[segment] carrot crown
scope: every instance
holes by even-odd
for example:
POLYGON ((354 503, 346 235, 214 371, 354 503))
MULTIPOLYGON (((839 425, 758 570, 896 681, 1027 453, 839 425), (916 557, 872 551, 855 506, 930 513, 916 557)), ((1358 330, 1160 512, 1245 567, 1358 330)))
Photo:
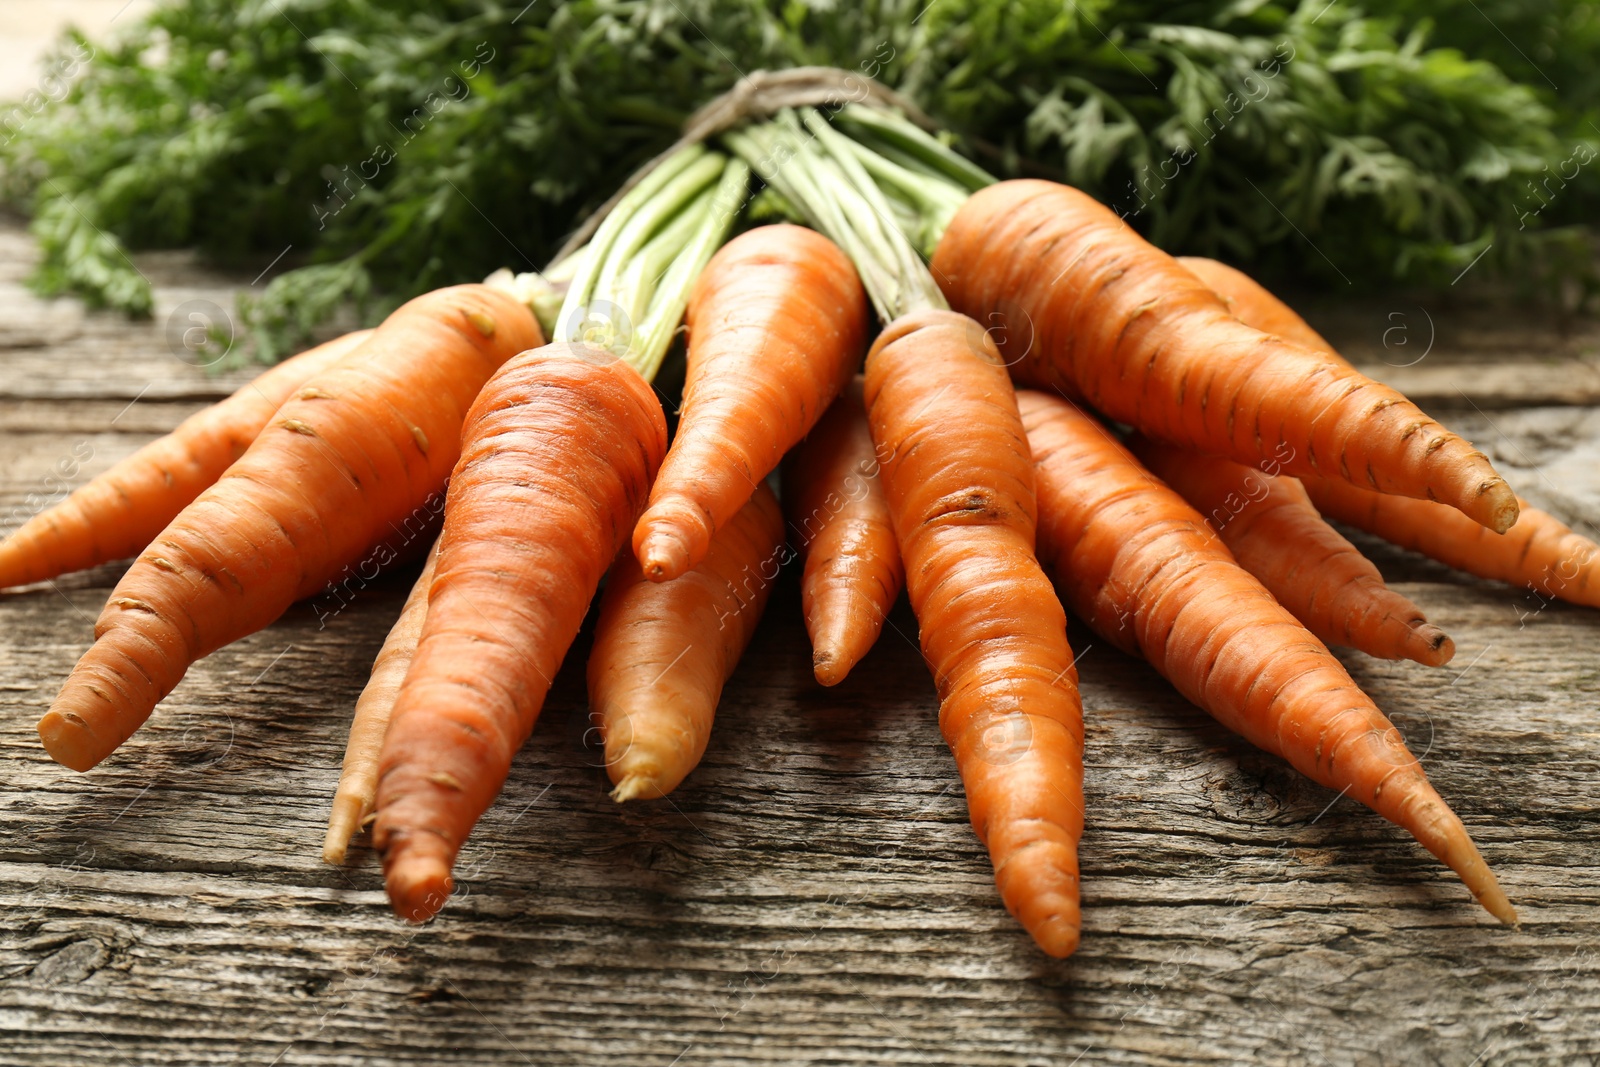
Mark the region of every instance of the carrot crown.
MULTIPOLYGON (((686 307, 692 284, 727 236, 746 199, 750 169, 744 162, 693 144, 662 162, 616 203, 588 244, 570 257, 572 275, 555 320, 554 342, 586 342, 609 350, 650 381, 657 373, 686 307)), ((546 278, 564 267, 565 261, 552 267, 546 278)))

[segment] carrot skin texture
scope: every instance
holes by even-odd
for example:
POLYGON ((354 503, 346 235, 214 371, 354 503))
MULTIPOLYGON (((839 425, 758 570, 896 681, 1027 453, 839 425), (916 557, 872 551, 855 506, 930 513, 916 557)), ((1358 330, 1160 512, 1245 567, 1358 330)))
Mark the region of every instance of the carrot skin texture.
POLYGON ((159 535, 168 523, 240 458, 285 401, 310 378, 328 369, 366 340, 372 331, 362 330, 328 341, 267 370, 227 398, 187 418, 170 433, 156 439, 74 491, 67 499, 29 519, 0 544, 0 588, 37 582, 137 554, 159 535))
MULTIPOLYGON (((1206 517, 1240 565, 1254 576, 1324 644, 1352 647, 1381 659, 1410 659, 1428 666, 1441 666, 1454 655, 1454 643, 1442 629, 1427 622, 1421 608, 1386 586, 1376 567, 1321 517, 1297 479, 1270 475, 1217 457, 1201 456, 1135 435, 1128 447, 1141 462, 1206 517)), ((1433 505, 1488 536, 1497 536, 1444 505, 1433 505)))
POLYGON ((1458 818, 1437 794, 1398 732, 1322 644, 1236 562, 1199 513, 1153 477, 1100 424, 1070 403, 1042 393, 1022 391, 1017 398, 1035 455, 1040 501, 1039 548, 1068 606, 1108 642, 1146 659, 1184 695, 1230 729, 1330 789, 1342 790, 1406 830, 1459 875, 1481 904, 1504 923, 1515 923, 1516 914, 1458 818))
POLYGON ((649 582, 632 552, 624 548, 613 565, 601 606, 587 672, 591 717, 601 728, 613 800, 656 799, 669 794, 698 764, 706 748, 720 695, 758 624, 779 569, 788 554, 778 499, 763 481, 742 509, 714 535, 706 556, 686 573, 668 582, 649 582))
POLYGON ((807 437, 785 459, 782 470, 785 511, 791 533, 805 555, 801 582, 802 610, 812 647, 814 675, 823 686, 835 686, 876 643, 887 615, 903 586, 904 574, 888 504, 878 472, 879 464, 862 397, 862 381, 858 376, 840 395, 807 437))
POLYGON ((641 512, 668 444, 665 418, 651 385, 604 349, 580 344, 555 344, 515 357, 484 387, 464 422, 461 458, 453 472, 422 636, 394 709, 381 754, 374 846, 382 850, 387 892, 396 915, 414 922, 432 918, 452 892, 451 868, 462 843, 505 782, 512 758, 532 729, 552 680, 578 630, 601 578, 641 512))
POLYGON ((342 864, 351 839, 375 808, 380 752, 398 694, 413 659, 427 613, 428 592, 434 573, 438 550, 436 542, 398 617, 377 654, 368 680, 356 704, 323 849, 325 863, 342 864))
POLYGON ((1059 390, 1159 440, 1252 465, 1278 457, 1288 474, 1322 474, 1383 492, 1441 500, 1500 532, 1516 520, 1516 497, 1481 453, 1425 415, 1399 393, 1366 378, 1338 359, 1262 333, 1236 319, 1225 302, 1192 273, 1135 234, 1116 214, 1074 188, 1037 180, 999 182, 972 195, 953 218, 934 255, 932 268, 953 308, 994 327, 1015 379, 1022 384, 1059 390))
MULTIPOLYGON (((1532 588, 1535 592, 1585 606, 1600 607, 1600 545, 1576 533, 1554 516, 1519 499, 1519 520, 1502 536, 1496 536, 1442 504, 1369 492, 1328 479, 1307 476, 1302 480, 1309 497, 1322 514, 1438 560, 1475 576, 1532 588)), ((1261 330, 1271 328, 1285 336, 1307 335, 1322 340, 1297 314, 1248 276, 1229 267, 1217 272, 1203 266, 1196 273, 1232 304, 1238 317, 1261 330)), ((1197 264, 1184 259, 1185 265, 1194 271, 1197 264)))
POLYGON ((922 310, 901 317, 887 327, 868 353, 864 395, 904 566, 908 595, 919 622, 921 646, 940 696, 939 724, 964 780, 972 826, 990 852, 1002 901, 1046 953, 1064 958, 1077 948, 1080 926, 1077 846, 1083 827, 1081 704, 1063 610, 1034 555, 1035 507, 1032 461, 1008 377, 993 344, 976 322, 949 311, 922 310))
POLYGON ((708 550, 713 533, 733 517, 788 450, 804 437, 859 366, 867 327, 866 296, 851 260, 826 237, 808 228, 779 223, 750 230, 719 250, 696 282, 685 314, 688 333, 687 375, 678 430, 652 491, 649 506, 633 533, 633 547, 647 576, 655 581, 671 580, 695 565, 708 550))
POLYGON ((1417 551, 1466 573, 1531 589, 1541 595, 1588 607, 1600 607, 1600 545, 1577 533, 1550 513, 1523 503, 1520 520, 1504 535, 1493 534, 1436 503, 1369 493, 1323 479, 1307 478, 1303 481, 1309 497, 1323 515, 1378 536, 1402 548, 1417 551))
POLYGON ((1180 257, 1175 260, 1224 300, 1232 314, 1247 325, 1305 348, 1330 355, 1346 363, 1329 342, 1299 315, 1242 271, 1207 257, 1180 257))
POLYGON ((190 663, 272 622, 296 600, 311 595, 376 545, 378 562, 399 556, 391 541, 441 489, 459 451, 460 423, 476 392, 499 364, 540 337, 532 312, 501 292, 468 284, 426 294, 401 307, 363 343, 333 367, 312 379, 280 409, 240 460, 178 516, 136 560, 116 587, 96 626, 94 645, 84 654, 38 729, 50 756, 74 770, 88 770, 126 740, 182 678, 190 663))

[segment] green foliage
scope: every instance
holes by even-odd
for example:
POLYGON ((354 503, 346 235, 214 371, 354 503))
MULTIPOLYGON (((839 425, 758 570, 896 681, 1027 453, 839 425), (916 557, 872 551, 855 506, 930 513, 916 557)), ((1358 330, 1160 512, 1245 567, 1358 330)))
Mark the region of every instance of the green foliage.
MULTIPOLYGON (((865 0, 536 0, 173 0, 92 57, 82 38, 65 38, 38 92, 0 116, 0 196, 31 213, 45 254, 35 284, 137 312, 149 310, 149 291, 123 249, 196 245, 218 261, 260 264, 289 252, 242 308, 262 358, 272 358, 348 299, 375 313, 429 287, 541 266, 564 235, 638 164, 670 142, 684 116, 749 70, 814 62, 864 71, 906 91, 975 146, 978 161, 995 172, 1058 174, 1103 198, 1164 247, 1251 261, 1260 269, 1334 281, 1447 280, 1492 243, 1485 266, 1551 265, 1553 214, 1527 215, 1528 184, 1569 155, 1574 112, 1488 38, 1434 29, 1462 20, 1454 0, 1405 0, 1398 14, 1368 17, 1341 3, 1209 0, 1164 5, 1142 0, 865 0), (1429 33, 1463 50, 1431 47, 1429 33)), ((1592 83, 1592 54, 1578 58, 1564 39, 1540 40, 1539 66, 1592 83)), ((1582 25, 1593 7, 1570 0, 1538 0, 1582 25)))

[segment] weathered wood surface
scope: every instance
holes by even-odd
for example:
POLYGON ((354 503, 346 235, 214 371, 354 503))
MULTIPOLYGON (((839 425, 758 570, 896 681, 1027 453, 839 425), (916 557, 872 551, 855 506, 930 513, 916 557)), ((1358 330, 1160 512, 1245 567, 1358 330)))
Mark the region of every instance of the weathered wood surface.
MULTIPOLYGON (((1226 734, 1147 669, 1077 631, 1088 723, 1083 949, 1065 963, 1043 958, 998 904, 985 855, 973 837, 904 605, 878 648, 847 683, 829 692, 812 683, 793 576, 786 576, 726 697, 705 763, 669 801, 613 805, 586 732, 581 638, 508 785, 462 857, 462 890, 434 925, 407 929, 386 911, 376 859, 362 838, 346 868, 323 866, 317 854, 350 707, 407 583, 382 579, 322 629, 308 608, 200 663, 132 743, 92 774, 76 776, 45 758, 32 726, 85 644, 118 565, 0 598, 0 747, 0 1063, 737 1065, 744 1064, 1512 1064, 1600 1062, 1600 615, 1467 578, 1364 539, 1388 575, 1456 637, 1458 661, 1442 671, 1344 656, 1357 678, 1398 721, 1521 909, 1523 927, 1503 930, 1472 904, 1455 879, 1400 831, 1226 734)), ((162 286, 154 325, 39 302, 19 289, 31 248, 11 222, 0 230, 0 522, 42 489, 59 459, 92 450, 76 480, 98 471, 229 386, 176 360, 162 337, 163 315, 184 298, 231 306, 227 285, 173 256, 140 262, 162 286)), ((1482 390, 1486 367, 1507 381, 1520 370, 1440 345, 1422 363, 1462 392, 1448 418, 1490 451, 1524 493, 1575 520, 1600 523, 1600 409, 1506 408, 1482 390)), ((1508 352, 1543 354, 1552 375, 1588 373, 1588 350, 1531 321, 1504 341, 1508 352)), ((1354 351, 1388 326, 1384 310, 1350 306, 1324 324, 1354 351)))

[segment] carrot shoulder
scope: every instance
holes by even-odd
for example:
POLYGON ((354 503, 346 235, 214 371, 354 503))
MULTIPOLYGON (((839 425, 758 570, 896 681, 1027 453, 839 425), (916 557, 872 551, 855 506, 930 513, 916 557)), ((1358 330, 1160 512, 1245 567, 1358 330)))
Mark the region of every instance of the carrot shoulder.
POLYGON ((805 435, 858 367, 866 331, 866 297, 852 263, 829 239, 811 229, 783 224, 758 227, 731 241, 714 256, 694 286, 687 311, 687 375, 678 430, 651 494, 649 506, 633 533, 633 546, 646 575, 655 582, 677 577, 704 557, 714 532, 733 517, 788 450, 805 435))
POLYGON ((656 799, 672 791, 698 764, 706 748, 722 688, 755 631, 778 571, 787 556, 782 517, 774 494, 763 482, 742 509, 714 535, 706 556, 686 573, 666 583, 649 582, 632 552, 622 551, 613 565, 601 606, 588 666, 590 712, 601 728, 608 774, 614 785, 613 800, 656 799))
POLYGON ((0 588, 36 582, 133 555, 145 548, 180 512, 240 458, 282 404, 311 377, 325 371, 366 340, 370 329, 344 335, 300 354, 261 374, 229 397, 185 419, 172 432, 152 441, 73 492, 65 501, 29 519, 0 545, 0 588))
POLYGON ((411 667, 399 692, 382 748, 374 843, 383 853, 387 889, 395 913, 419 922, 436 914, 453 888, 451 869, 462 842, 504 784, 513 756, 531 732, 549 687, 583 619, 598 583, 640 514, 668 443, 665 418, 650 384, 603 348, 563 342, 525 353, 506 364, 476 398, 463 426, 461 455, 451 482, 424 627, 411 667))
MULTIPOLYGON (((1240 565, 1254 576, 1323 643, 1355 648, 1381 659, 1411 659, 1429 666, 1440 666, 1452 657, 1455 645, 1442 629, 1428 623, 1420 607, 1387 587, 1376 567, 1321 517, 1297 479, 1276 476, 1215 457, 1201 456, 1136 435, 1128 446, 1144 465, 1206 517, 1240 565)), ((1456 516, 1462 524, 1498 537, 1451 509, 1433 505, 1456 516)))
POLYGON ((865 398, 874 440, 883 458, 881 473, 904 563, 908 594, 919 623, 921 646, 940 694, 940 726, 963 778, 973 828, 989 850, 1004 903, 1048 954, 1066 957, 1080 940, 1078 843, 1083 829, 1081 704, 1063 610, 1034 556, 1035 508, 1032 462, 1009 381, 995 348, 976 322, 946 310, 923 310, 895 319, 872 347, 866 366, 865 398))
POLYGON ((801 585, 803 619, 813 647, 813 669, 820 684, 838 684, 875 643, 903 583, 903 569, 862 398, 862 385, 859 377, 845 389, 808 436, 783 461, 784 509, 792 537, 805 556, 801 585))
POLYGON ((398 693, 411 664, 427 613, 428 593, 434 574, 438 548, 436 542, 422 570, 374 661, 370 676, 357 700, 323 848, 323 859, 330 864, 342 864, 350 840, 375 807, 379 757, 398 693))
POLYGON ((1321 474, 1380 491, 1443 501, 1498 532, 1507 529, 1516 518, 1516 497, 1483 455, 1423 413, 1398 393, 1359 374, 1340 359, 1261 332, 1237 320, 1223 299, 1165 253, 1148 244, 1111 211, 1076 189, 1041 180, 999 182, 972 195, 954 217, 938 246, 932 265, 952 306, 995 328, 1017 381, 1061 390, 1159 440, 1253 465, 1277 457, 1289 474, 1321 474))
POLYGON ((441 489, 459 451, 461 421, 476 392, 500 363, 538 340, 538 328, 527 308, 486 286, 466 285, 427 293, 394 312, 365 343, 307 383, 276 414, 243 456, 162 531, 120 580, 95 627, 95 642, 76 666, 51 709, 39 723, 39 734, 52 758, 76 770, 88 770, 126 740, 199 658, 272 622, 297 599, 314 594, 345 567, 370 554, 380 567, 399 555, 395 543, 441 489))
POLYGON ((1040 501, 1039 548, 1069 606, 1106 640, 1146 659, 1184 695, 1252 744, 1287 759, 1298 770, 1328 788, 1342 790, 1402 827, 1457 873, 1483 906, 1503 922, 1516 922, 1515 912, 1456 815, 1438 795, 1393 725, 1355 684, 1335 657, 1235 561, 1198 513, 1148 473, 1100 424, 1070 403, 1042 393, 1022 392, 1019 402, 1035 457, 1040 501))

